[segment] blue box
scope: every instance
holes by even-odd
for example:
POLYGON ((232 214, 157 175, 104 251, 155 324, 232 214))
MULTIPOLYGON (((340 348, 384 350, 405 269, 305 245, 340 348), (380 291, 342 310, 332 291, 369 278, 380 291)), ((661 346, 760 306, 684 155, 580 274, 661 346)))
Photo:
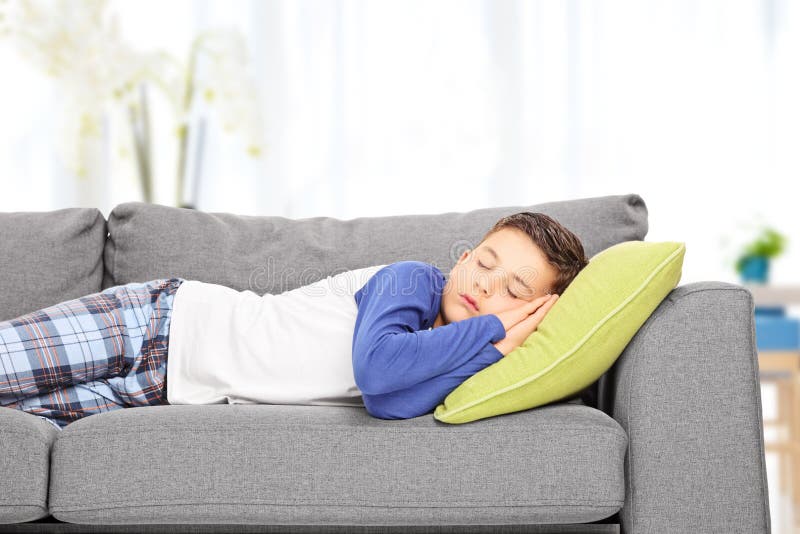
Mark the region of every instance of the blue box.
POLYGON ((785 316, 785 307, 781 306, 754 306, 754 312, 756 316, 777 316, 781 317, 785 316))
POLYGON ((778 315, 760 314, 755 314, 756 345, 758 350, 795 350, 800 349, 800 321, 795 318, 778 315))

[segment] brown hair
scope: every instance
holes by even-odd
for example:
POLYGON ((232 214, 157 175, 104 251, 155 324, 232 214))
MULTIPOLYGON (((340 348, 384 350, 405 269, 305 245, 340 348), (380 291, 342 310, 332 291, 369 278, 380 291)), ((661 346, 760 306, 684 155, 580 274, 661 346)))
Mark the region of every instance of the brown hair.
POLYGON ((577 275, 588 263, 582 243, 576 235, 554 219, 542 213, 528 212, 521 212, 500 218, 481 240, 481 243, 498 230, 509 227, 519 229, 531 238, 532 242, 540 248, 547 258, 549 263, 554 266, 557 272, 557 277, 551 292, 561 295, 567 287, 577 275))

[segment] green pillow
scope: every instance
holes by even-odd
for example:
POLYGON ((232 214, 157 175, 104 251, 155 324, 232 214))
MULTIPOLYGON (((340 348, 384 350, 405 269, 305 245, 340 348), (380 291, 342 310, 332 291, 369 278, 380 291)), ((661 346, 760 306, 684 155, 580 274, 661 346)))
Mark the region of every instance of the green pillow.
POLYGON ((453 390, 435 410, 434 416, 438 421, 457 424, 537 407, 570 397, 596 381, 612 366, 636 332, 680 280, 686 243, 627 241, 608 248, 593 256, 552 307, 534 332, 518 347, 497 362, 476 373, 453 390))

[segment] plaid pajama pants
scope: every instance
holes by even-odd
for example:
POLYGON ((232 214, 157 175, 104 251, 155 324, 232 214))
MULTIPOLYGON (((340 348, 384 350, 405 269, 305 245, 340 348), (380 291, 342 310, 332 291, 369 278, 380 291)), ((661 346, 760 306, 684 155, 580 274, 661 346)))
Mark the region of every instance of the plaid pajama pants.
POLYGON ((171 278, 115 286, 96 293, 41 309, 0 323, 0 406, 17 409, 36 415, 61 429, 71 422, 93 414, 129 407, 166 404, 166 373, 169 326, 174 295, 184 278, 171 278))

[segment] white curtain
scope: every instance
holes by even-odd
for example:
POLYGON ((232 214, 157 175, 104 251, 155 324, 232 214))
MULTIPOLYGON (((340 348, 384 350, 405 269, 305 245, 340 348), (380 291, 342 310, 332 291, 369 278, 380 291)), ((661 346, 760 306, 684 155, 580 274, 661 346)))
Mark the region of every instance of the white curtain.
MULTIPOLYGON (((787 0, 564 1, 486 0, 294 0, 176 1, 167 4, 150 0, 115 4, 127 37, 141 48, 162 47, 183 56, 193 35, 201 29, 226 26, 237 29, 247 38, 265 126, 265 149, 259 159, 249 158, 236 135, 223 132, 213 115, 208 117, 197 206, 202 210, 301 217, 320 216, 351 217, 469 210, 488 206, 521 205, 595 195, 640 193, 649 206, 651 240, 686 240, 688 249, 683 281, 736 279, 719 244, 758 215, 800 241, 797 211, 800 157, 800 4, 787 0)), ((14 97, 26 106, 15 127, 3 126, 2 169, 2 210, 62 207, 84 203, 80 196, 65 194, 72 180, 44 158, 51 143, 48 121, 57 104, 52 90, 42 81, 14 97)), ((774 281, 796 280, 800 260, 796 246, 773 267, 774 281)), ((131 190, 113 184, 105 198, 86 200, 108 211, 120 201, 133 200, 131 190)), ((167 182, 173 165, 158 170, 167 182)), ((5 112, 13 106, 3 97, 5 112)))

